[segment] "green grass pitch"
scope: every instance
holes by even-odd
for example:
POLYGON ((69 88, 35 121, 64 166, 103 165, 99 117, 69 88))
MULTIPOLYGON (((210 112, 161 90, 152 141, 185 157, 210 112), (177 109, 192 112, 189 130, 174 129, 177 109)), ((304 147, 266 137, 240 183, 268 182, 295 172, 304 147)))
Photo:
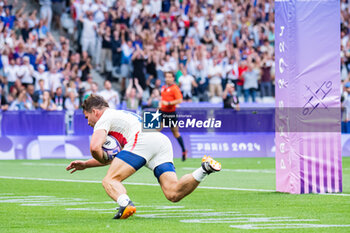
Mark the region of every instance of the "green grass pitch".
MULTIPOLYGON (((48 160, 30 161, 26 160, 6 161, 0 161, 0 232, 162 232, 333 232, 350 232, 350 158, 343 158, 343 195, 319 195, 315 194, 295 195, 278 193, 274 192, 275 186, 274 158, 233 158, 229 159, 218 159, 222 164, 224 170, 219 173, 208 176, 193 193, 178 203, 170 203, 164 196, 155 178, 150 170, 143 168, 124 182, 130 196, 137 208, 137 214, 126 220, 113 220, 116 204, 107 196, 100 182, 104 176, 108 167, 93 168, 71 174, 65 171, 65 167, 71 160, 48 160)), ((200 165, 200 159, 190 159, 185 162, 174 160, 178 177, 191 172, 200 165)))

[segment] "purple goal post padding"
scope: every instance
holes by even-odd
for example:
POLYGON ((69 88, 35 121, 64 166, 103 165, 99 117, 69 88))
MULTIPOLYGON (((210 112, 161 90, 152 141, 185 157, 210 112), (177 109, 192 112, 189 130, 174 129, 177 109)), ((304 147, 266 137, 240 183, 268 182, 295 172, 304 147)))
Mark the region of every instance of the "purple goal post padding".
POLYGON ((333 0, 275 0, 275 39, 276 85, 276 141, 276 191, 300 194, 303 193, 330 193, 342 191, 341 142, 340 123, 340 2, 333 0))

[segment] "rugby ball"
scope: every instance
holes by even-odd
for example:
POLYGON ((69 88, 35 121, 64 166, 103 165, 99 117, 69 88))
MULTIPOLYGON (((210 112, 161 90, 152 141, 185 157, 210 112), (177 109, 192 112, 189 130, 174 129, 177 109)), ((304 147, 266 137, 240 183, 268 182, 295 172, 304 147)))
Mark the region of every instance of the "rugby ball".
POLYGON ((102 145, 102 149, 104 152, 104 159, 108 161, 109 160, 113 160, 116 155, 121 151, 121 146, 117 139, 112 136, 108 135, 107 135, 105 143, 102 145))

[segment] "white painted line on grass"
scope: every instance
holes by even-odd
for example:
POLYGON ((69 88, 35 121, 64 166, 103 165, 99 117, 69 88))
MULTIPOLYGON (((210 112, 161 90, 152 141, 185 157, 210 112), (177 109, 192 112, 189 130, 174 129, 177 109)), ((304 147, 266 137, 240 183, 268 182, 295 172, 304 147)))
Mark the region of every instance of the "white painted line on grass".
POLYGON ((116 209, 114 208, 103 209, 89 208, 66 208, 66 210, 86 211, 111 211, 116 209))
POLYGON ((65 164, 61 163, 40 163, 26 162, 22 162, 21 165, 30 166, 57 166, 55 167, 67 166, 70 164, 68 163, 65 164))
POLYGON ((226 212, 210 212, 204 213, 200 212, 186 213, 164 213, 144 214, 138 214, 135 216, 146 218, 182 218, 187 216, 190 217, 194 217, 192 216, 199 217, 209 217, 220 216, 218 217, 225 216, 235 216, 239 217, 244 216, 260 216, 264 214, 242 214, 238 212, 234 212, 228 211, 226 212))
MULTIPOLYGON (((20 177, 0 176, 0 179, 10 179, 27 180, 44 181, 48 181, 67 182, 86 183, 101 183, 101 181, 83 180, 60 179, 42 178, 22 177, 20 177)), ((275 190, 254 189, 237 188, 221 187, 219 187, 199 186, 198 188, 203 189, 225 190, 238 191, 244 191, 263 192, 275 192, 275 190)), ((159 187, 159 184, 143 183, 127 182, 123 182, 123 184, 130 185, 149 186, 155 186, 159 187)))
MULTIPOLYGON (((0 176, 0 179, 13 179, 24 180, 45 181, 52 181, 63 182, 84 183, 101 183, 101 181, 85 180, 81 180, 61 179, 41 178, 25 177, 18 177, 4 176, 0 176)), ((203 186, 199 186, 198 189, 207 189, 220 190, 239 191, 260 192, 276 192, 275 190, 257 189, 238 188, 228 187, 217 187, 203 186)), ((155 186, 159 187, 159 184, 143 183, 128 182, 124 182, 122 183, 127 185, 148 186, 155 186)), ((327 194, 318 194, 320 195, 341 196, 350 196, 350 194, 331 194, 325 193, 327 194)))
POLYGON ((342 227, 350 227, 350 225, 334 225, 316 224, 249 224, 245 225, 230 225, 231 228, 246 229, 250 230, 251 229, 286 229, 305 228, 323 228, 342 227))
MULTIPOLYGON (((263 169, 223 169, 220 171, 229 172, 246 173, 264 173, 275 174, 275 170, 263 169)), ((185 167, 181 169, 185 170, 195 170, 198 168, 185 167)))
POLYGON ((244 223, 265 222, 309 222, 320 221, 317 219, 292 219, 289 217, 260 217, 252 218, 242 217, 239 217, 235 218, 216 218, 206 219, 208 218, 202 219, 186 219, 180 220, 180 222, 187 223, 206 223, 210 224, 215 223, 244 223))

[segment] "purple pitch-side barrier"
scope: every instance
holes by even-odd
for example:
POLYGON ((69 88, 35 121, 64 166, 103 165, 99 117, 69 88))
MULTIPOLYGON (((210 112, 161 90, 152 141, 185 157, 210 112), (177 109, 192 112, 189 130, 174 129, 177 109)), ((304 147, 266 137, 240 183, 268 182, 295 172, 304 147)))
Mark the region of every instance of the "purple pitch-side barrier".
POLYGON ((6 111, 4 112, 0 112, 2 114, 1 127, 1 135, 61 135, 65 135, 65 113, 61 111, 6 111))
MULTIPOLYGON (((232 134, 222 133, 217 134, 211 133, 195 133, 182 133, 187 150, 188 149, 190 158, 199 158, 205 155, 210 155, 217 158, 226 157, 273 157, 275 153, 274 133, 263 134, 263 133, 232 134)), ((91 158, 89 148, 90 136, 56 136, 46 135, 44 136, 6 136, 0 137, 0 160, 5 159, 30 159, 53 158, 82 159, 86 159, 91 158)), ((343 156, 350 156, 350 134, 342 135, 343 156)), ((175 158, 181 158, 181 149, 176 140, 171 133, 166 133, 172 143, 175 158)))
POLYGON ((292 193, 309 193, 342 192, 340 117, 340 113, 340 6, 339 1, 322 0, 312 1, 303 1, 289 0, 289 1, 275 1, 275 36, 276 48, 275 52, 276 72, 276 107, 280 113, 276 115, 276 191, 292 193), (328 111, 333 113, 325 118, 319 116, 328 111), (318 133, 307 128, 320 128, 318 133), (291 112, 290 109, 301 109, 296 112, 291 112), (319 122, 323 119, 323 123, 319 122))

